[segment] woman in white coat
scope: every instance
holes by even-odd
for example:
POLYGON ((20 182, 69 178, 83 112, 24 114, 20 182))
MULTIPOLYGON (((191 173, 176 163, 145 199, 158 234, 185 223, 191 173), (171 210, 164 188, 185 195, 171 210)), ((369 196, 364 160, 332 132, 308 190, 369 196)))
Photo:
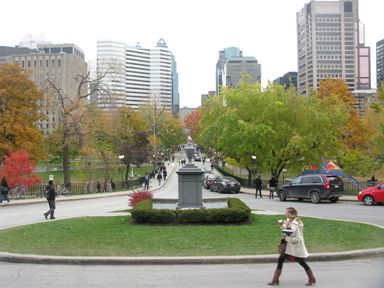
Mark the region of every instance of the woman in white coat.
POLYGON ((282 238, 280 246, 280 255, 278 259, 278 264, 276 269, 272 281, 267 285, 279 285, 279 278, 281 274, 283 265, 286 259, 298 262, 304 269, 308 277, 308 282, 304 285, 311 286, 316 283, 316 280, 311 269, 305 261, 308 256, 308 253, 304 241, 303 228, 304 224, 298 217, 296 209, 292 207, 288 207, 285 214, 287 218, 285 221, 281 220, 278 222, 280 226, 282 233, 282 238))

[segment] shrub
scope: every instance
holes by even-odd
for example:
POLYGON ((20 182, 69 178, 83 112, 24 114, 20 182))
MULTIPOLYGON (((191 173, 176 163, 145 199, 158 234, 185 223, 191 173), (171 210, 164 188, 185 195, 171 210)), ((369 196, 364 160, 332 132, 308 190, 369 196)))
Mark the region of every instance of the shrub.
POLYGON ((134 193, 131 197, 129 201, 129 206, 134 207, 135 207, 138 202, 149 199, 152 199, 153 197, 152 193, 148 191, 144 190, 139 190, 141 191, 134 192, 134 193))
POLYGON ((214 209, 195 209, 177 210, 161 209, 157 210, 152 209, 152 200, 145 200, 138 203, 132 210, 132 219, 134 223, 171 224, 197 224, 199 223, 204 224, 223 223, 223 224, 244 222, 248 220, 251 214, 250 208, 242 201, 236 198, 232 198, 228 200, 228 208, 214 209))

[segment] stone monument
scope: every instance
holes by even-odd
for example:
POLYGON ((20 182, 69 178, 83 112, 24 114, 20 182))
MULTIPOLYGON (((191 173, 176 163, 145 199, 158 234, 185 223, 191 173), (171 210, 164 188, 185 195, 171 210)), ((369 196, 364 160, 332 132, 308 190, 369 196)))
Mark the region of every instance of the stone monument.
POLYGON ((202 195, 202 183, 204 171, 192 163, 192 159, 195 152, 195 148, 190 136, 188 136, 188 141, 184 146, 188 159, 188 163, 177 171, 178 177, 178 198, 177 209, 190 208, 203 208, 202 195))

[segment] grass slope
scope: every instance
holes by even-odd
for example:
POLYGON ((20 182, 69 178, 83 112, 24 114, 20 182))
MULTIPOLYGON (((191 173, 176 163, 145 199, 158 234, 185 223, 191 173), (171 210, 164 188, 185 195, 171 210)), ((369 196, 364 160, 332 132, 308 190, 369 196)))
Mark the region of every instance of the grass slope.
MULTIPOLYGON (((136 225, 129 224, 125 216, 103 217, 89 217, 55 221, 14 228, 0 231, 1 251, 30 254, 80 256, 190 256, 223 255, 255 255, 276 253, 276 247, 279 241, 280 233, 276 221, 283 216, 252 215, 252 223, 240 225, 194 225, 186 226, 178 225, 174 226, 136 225)), ((303 218, 305 225, 305 238, 309 252, 328 252, 383 247, 384 229, 362 224, 323 220, 311 218, 303 218)))

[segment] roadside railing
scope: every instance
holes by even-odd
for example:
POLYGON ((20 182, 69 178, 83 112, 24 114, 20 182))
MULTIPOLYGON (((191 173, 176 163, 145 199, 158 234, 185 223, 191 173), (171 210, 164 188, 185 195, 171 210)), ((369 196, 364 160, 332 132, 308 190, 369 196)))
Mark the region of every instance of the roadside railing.
MULTIPOLYGON (((104 185, 101 181, 98 189, 97 182, 81 183, 71 183, 70 187, 66 187, 61 183, 55 185, 57 195, 61 196, 82 195, 87 194, 106 193, 113 192, 130 190, 141 186, 144 181, 144 177, 140 177, 138 178, 129 180, 124 182, 120 181, 115 182, 115 189, 113 190, 111 184, 104 185)), ((46 184, 39 184, 28 188, 24 187, 21 189, 17 187, 14 192, 9 193, 10 199, 28 199, 43 198, 46 184)))

